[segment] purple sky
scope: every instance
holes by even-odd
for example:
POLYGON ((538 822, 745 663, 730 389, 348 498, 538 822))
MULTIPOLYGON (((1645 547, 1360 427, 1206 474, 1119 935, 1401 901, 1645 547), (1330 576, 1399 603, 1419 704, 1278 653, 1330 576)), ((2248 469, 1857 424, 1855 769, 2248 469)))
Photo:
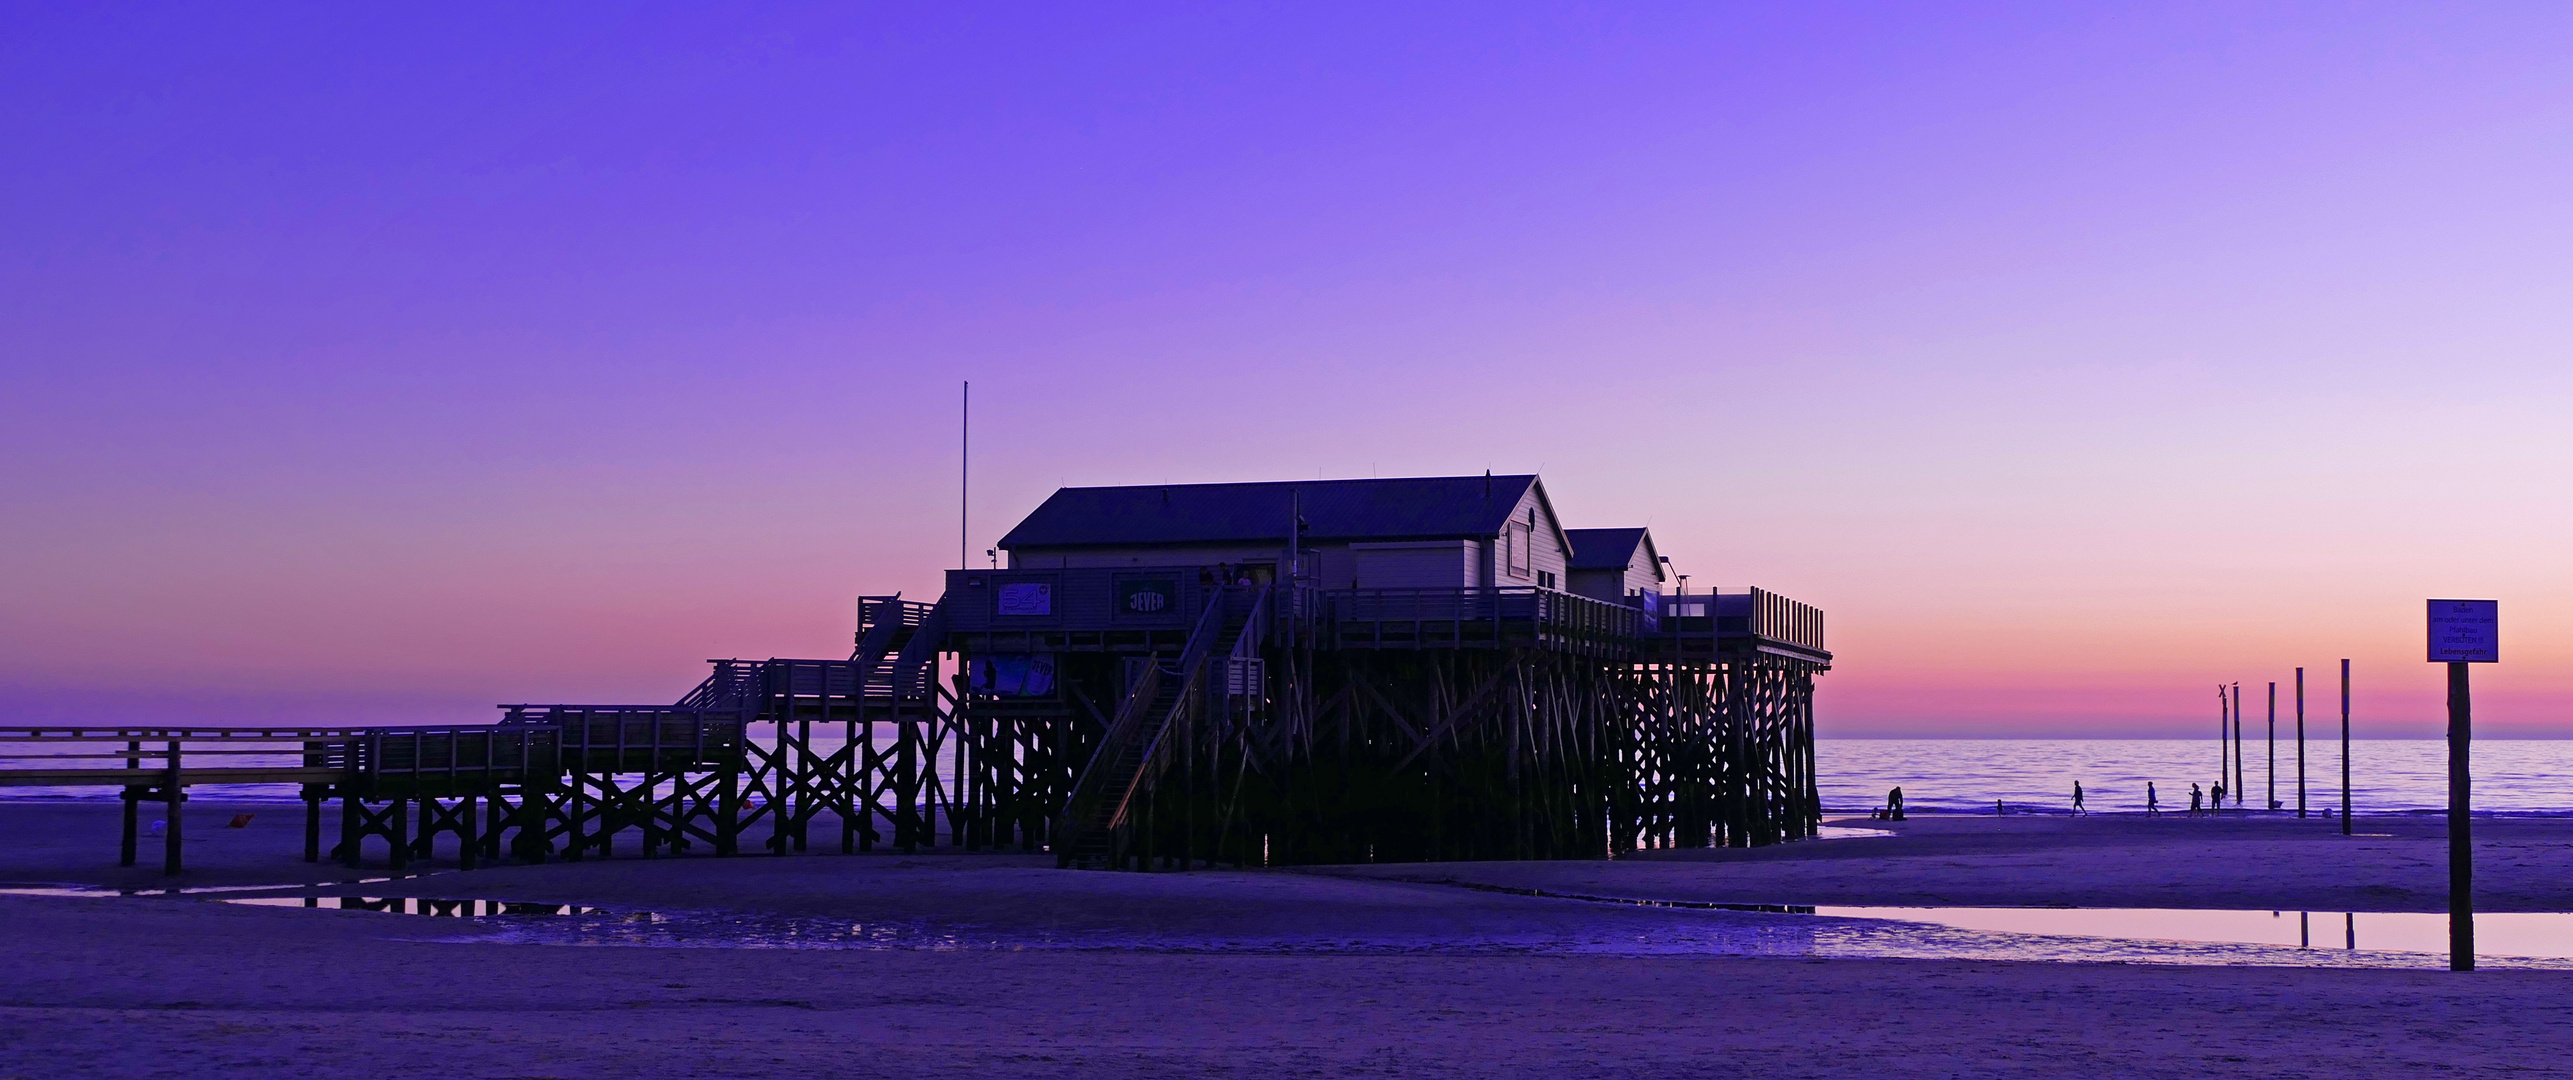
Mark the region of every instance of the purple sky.
POLYGON ((469 720, 501 700, 673 700, 710 656, 841 655, 857 593, 928 593, 955 556, 955 389, 977 383, 976 552, 1057 485, 1539 470, 1573 526, 1648 524, 1698 587, 1761 585, 1825 606, 1841 667, 1823 685, 1823 734, 2196 734, 2213 721, 2210 687, 2358 658, 2362 733, 2435 735, 2439 672, 2419 659, 2424 596, 2501 598, 2506 663, 2478 671, 2482 731, 2573 736, 2573 9, 2559 4, 1561 8, 1403 7, 770 9, 184 7, 0 8, 0 686, 26 720, 469 720))

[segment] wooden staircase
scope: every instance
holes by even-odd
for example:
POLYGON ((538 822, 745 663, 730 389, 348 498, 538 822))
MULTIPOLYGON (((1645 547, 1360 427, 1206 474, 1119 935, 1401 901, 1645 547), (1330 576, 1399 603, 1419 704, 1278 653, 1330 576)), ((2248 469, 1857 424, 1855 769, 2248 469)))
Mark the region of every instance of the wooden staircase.
POLYGON ((1134 735, 1103 746, 1085 771, 1084 782, 1094 774, 1100 778, 1101 797, 1081 800, 1079 787, 1065 817, 1070 828, 1061 833, 1068 842, 1057 850, 1059 866, 1101 868, 1114 865, 1123 838, 1120 818, 1131 805, 1128 795, 1140 787, 1155 748, 1181 712, 1183 686, 1187 681, 1155 662, 1147 666, 1142 680, 1128 700, 1145 719, 1134 735))
POLYGON ((1173 735, 1194 720, 1205 697, 1219 640, 1240 636, 1240 628, 1227 622, 1229 587, 1218 587, 1175 663, 1155 658, 1143 668, 1076 783, 1053 833, 1059 867, 1114 867, 1122 864, 1135 831, 1137 812, 1149 801, 1155 781, 1173 758, 1179 741, 1173 735))
POLYGON ((897 597, 861 598, 861 628, 851 657, 846 661, 712 659, 713 672, 674 705, 674 709, 710 713, 740 713, 746 723, 759 718, 767 698, 779 694, 823 695, 890 704, 926 697, 934 653, 944 634, 944 606, 902 601, 897 597))

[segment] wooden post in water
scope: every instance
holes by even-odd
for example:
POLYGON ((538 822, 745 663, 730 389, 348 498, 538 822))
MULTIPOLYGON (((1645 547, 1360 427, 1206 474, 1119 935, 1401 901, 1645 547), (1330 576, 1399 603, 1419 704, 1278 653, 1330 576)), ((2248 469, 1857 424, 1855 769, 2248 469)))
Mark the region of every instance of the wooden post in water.
POLYGON ((2353 835, 2352 818, 2350 743, 2350 660, 2341 659, 2341 830, 2344 835, 2353 835))
POLYGON ((2307 797, 2305 744, 2304 669, 2300 666, 2295 669, 2295 703, 2297 790, 2297 815, 2299 819, 2307 818, 2307 797))
POLYGON ((2268 787, 2266 809, 2273 811, 2279 809, 2281 804, 2277 797, 2276 740, 2276 685, 2273 680, 2268 686, 2267 730, 2268 787))
POLYGON ((2227 743, 2230 720, 2230 709, 2226 702, 2223 688, 2220 684, 2219 689, 2220 715, 2219 722, 2219 741, 2220 760, 2218 776, 2221 779, 2230 775, 2230 754, 2227 743))

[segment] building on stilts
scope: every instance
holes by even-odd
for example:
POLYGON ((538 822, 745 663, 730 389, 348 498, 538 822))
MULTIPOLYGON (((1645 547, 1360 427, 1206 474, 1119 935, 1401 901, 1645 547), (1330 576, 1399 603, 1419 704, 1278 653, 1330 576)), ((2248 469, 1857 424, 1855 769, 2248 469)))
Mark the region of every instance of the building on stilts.
POLYGON ((1813 679, 1829 667, 1818 609, 1760 590, 1667 593, 1670 574, 1644 528, 1564 530, 1538 476, 1464 477, 1060 489, 1001 540, 1008 566, 950 572, 940 608, 946 643, 965 669, 956 701, 969 729, 990 733, 989 843, 1049 847, 1063 864, 1124 866, 1604 857, 1641 848, 1763 844, 1811 836, 1819 823, 1811 734, 1813 679))

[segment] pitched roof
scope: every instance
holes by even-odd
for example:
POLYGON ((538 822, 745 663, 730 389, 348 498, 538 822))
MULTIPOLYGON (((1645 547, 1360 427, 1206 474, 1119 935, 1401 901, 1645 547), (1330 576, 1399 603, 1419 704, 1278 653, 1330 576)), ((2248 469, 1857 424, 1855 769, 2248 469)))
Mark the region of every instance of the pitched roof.
MULTIPOLYGON (((1565 534, 1572 548, 1568 563, 1568 570, 1623 570, 1629 567, 1639 547, 1646 547, 1648 557, 1656 554, 1650 551, 1649 531, 1644 528, 1565 529, 1565 534)), ((1662 575, 1657 560, 1652 566, 1658 579, 1662 575)))
POLYGON ((1486 537, 1495 535, 1538 477, 1530 475, 1060 488, 998 543, 1004 549, 1053 547, 1285 541, 1292 513, 1302 512, 1307 541, 1368 541, 1486 537))

